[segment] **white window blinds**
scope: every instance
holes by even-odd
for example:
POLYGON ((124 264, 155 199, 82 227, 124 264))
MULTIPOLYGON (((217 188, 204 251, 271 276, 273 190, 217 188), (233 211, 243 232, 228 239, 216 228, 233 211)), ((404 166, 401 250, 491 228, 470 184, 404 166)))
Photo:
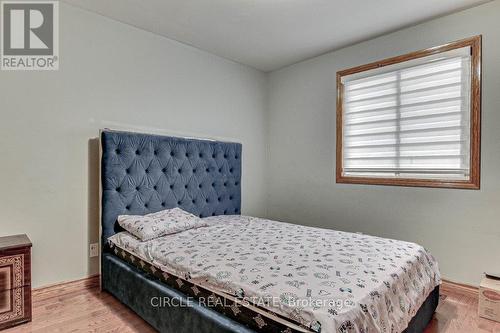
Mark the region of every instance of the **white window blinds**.
POLYGON ((470 131, 471 55, 470 46, 459 49, 351 75, 342 77, 343 89, 343 170, 343 176, 398 178, 433 179, 449 179, 458 180, 469 179, 470 169, 470 131))

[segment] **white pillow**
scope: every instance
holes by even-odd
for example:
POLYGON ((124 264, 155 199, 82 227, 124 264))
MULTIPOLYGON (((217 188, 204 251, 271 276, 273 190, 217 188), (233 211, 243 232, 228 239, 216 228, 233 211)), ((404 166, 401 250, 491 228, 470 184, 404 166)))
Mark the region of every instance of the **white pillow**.
POLYGON ((118 223, 126 230, 143 241, 150 240, 159 237, 195 228, 203 227, 208 225, 206 222, 196 216, 185 211, 179 208, 173 208, 141 216, 142 215, 122 215, 118 216, 118 223))

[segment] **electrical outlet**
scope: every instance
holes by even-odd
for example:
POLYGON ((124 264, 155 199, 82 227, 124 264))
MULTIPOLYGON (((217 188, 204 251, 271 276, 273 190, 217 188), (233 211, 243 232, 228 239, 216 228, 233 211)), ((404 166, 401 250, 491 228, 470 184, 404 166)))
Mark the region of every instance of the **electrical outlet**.
POLYGON ((98 243, 91 243, 89 249, 89 257, 97 257, 99 254, 99 247, 98 243))

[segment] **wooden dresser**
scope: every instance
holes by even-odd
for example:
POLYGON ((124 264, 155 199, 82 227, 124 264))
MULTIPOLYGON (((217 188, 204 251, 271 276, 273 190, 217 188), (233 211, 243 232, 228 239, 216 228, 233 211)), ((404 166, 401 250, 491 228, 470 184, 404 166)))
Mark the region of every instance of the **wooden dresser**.
POLYGON ((2 329, 25 322, 31 321, 31 242, 25 234, 2 237, 0 237, 0 329, 2 329))

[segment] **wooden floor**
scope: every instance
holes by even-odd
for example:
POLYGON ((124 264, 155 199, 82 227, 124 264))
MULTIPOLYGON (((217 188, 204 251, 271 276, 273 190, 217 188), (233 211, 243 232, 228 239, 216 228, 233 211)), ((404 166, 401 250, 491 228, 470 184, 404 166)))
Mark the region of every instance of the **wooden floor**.
MULTIPOLYGON (((99 291, 97 277, 61 285, 35 290, 33 294, 33 322, 3 331, 2 333, 27 332, 118 332, 122 333, 131 332, 155 332, 152 328, 139 317, 107 293, 99 291)), ((477 314, 477 291, 448 284, 441 287, 442 293, 440 303, 434 318, 424 333, 449 333, 453 332, 476 333, 488 332, 495 333, 500 333, 500 324, 486 319, 479 318, 477 314)))

